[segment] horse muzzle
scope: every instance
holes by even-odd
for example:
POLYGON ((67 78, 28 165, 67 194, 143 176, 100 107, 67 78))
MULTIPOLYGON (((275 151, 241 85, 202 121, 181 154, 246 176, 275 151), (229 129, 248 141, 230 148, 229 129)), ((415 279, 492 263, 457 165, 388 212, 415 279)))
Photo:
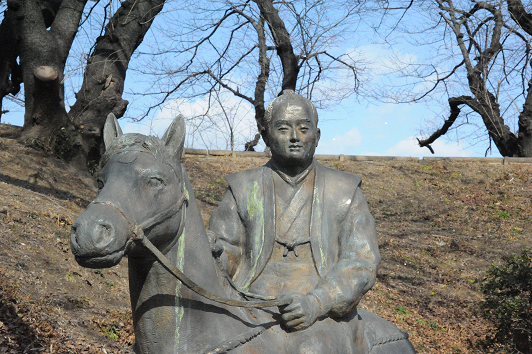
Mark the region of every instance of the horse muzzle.
POLYGON ((96 268, 105 268, 117 265, 126 253, 130 232, 130 227, 127 221, 115 210, 105 205, 91 205, 73 224, 71 228, 71 249, 77 262, 83 267, 96 268))

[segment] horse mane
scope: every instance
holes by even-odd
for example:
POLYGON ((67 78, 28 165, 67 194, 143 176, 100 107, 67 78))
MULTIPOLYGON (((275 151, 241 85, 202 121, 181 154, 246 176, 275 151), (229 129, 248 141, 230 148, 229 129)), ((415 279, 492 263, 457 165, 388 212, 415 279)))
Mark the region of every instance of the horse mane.
POLYGON ((129 133, 121 135, 114 139, 112 144, 106 150, 101 160, 101 167, 105 166, 110 159, 115 155, 132 151, 136 151, 149 153, 154 156, 158 162, 170 164, 177 171, 179 171, 175 160, 168 151, 163 141, 156 137, 143 135, 138 133, 129 133))

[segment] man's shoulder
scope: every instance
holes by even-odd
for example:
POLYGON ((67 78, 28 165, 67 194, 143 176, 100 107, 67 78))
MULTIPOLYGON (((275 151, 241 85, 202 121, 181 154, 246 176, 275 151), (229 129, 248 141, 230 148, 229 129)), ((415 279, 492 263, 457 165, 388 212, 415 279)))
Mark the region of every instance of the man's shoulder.
MULTIPOLYGON (((324 176, 326 184, 333 183, 341 187, 348 187, 355 188, 360 186, 362 179, 357 175, 342 171, 332 168, 327 167, 317 162, 317 167, 324 176)), ((340 190, 343 188, 339 188, 340 190)))
POLYGON ((225 177, 231 187, 234 188, 242 187, 251 183, 256 182, 261 179, 264 169, 268 168, 266 165, 242 171, 230 174, 225 177))

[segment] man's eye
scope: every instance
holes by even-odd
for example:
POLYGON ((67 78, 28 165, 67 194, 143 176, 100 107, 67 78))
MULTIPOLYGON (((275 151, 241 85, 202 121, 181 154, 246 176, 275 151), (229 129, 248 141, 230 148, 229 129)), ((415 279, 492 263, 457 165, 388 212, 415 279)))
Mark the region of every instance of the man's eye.
POLYGON ((158 187, 164 184, 164 182, 161 178, 157 177, 151 177, 149 180, 148 184, 152 187, 158 187))

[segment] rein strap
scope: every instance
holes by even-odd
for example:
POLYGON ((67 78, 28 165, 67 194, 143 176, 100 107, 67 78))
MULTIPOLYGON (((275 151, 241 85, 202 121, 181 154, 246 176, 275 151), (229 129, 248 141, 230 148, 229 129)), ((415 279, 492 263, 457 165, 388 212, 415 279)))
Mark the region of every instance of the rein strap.
POLYGON ((283 298, 266 301, 258 301, 236 300, 224 298, 214 294, 202 288, 189 278, 169 261, 164 254, 162 254, 144 234, 143 229, 136 225, 133 230, 134 236, 131 238, 136 241, 140 241, 156 258, 169 272, 191 290, 199 295, 215 302, 232 306, 248 308, 256 308, 275 307, 290 304, 292 299, 288 298, 283 298))

